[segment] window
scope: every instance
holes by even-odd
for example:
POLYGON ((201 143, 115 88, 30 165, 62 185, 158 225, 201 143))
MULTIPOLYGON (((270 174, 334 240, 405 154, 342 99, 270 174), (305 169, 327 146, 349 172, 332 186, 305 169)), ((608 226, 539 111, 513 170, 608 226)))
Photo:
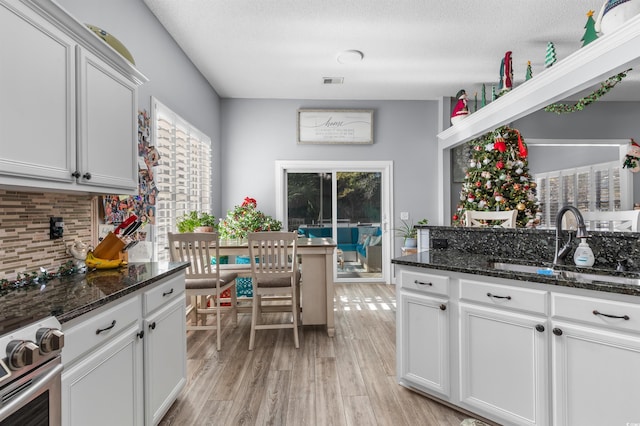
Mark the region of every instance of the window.
POLYGON ((547 228, 555 228, 555 217, 560 208, 566 205, 573 205, 582 211, 615 211, 623 209, 622 188, 625 183, 621 177, 619 163, 615 161, 572 169, 536 174, 536 178, 538 199, 540 203, 540 209, 542 214, 540 227, 547 228))
POLYGON ((159 192, 157 196, 154 259, 161 261, 169 260, 169 254, 165 248, 168 244, 167 233, 176 231, 177 218, 193 210, 211 213, 211 200, 212 184, 211 174, 212 154, 210 138, 198 130, 160 102, 154 99, 153 121, 154 143, 160 154, 160 160, 154 169, 155 179, 159 192))

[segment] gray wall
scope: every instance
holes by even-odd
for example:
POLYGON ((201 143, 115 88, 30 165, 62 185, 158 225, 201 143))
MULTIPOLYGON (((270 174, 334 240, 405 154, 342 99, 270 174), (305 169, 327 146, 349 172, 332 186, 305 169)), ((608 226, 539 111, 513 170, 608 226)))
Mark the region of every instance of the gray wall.
POLYGON ((408 211, 415 221, 425 217, 436 223, 438 209, 436 202, 437 144, 436 140, 438 103, 434 101, 335 101, 222 99, 222 205, 228 208, 240 203, 247 195, 256 198, 259 208, 270 214, 275 214, 275 160, 392 160, 394 167, 394 220, 399 221, 400 211, 408 211), (296 118, 298 108, 353 108, 374 110, 374 143, 370 145, 296 145, 296 118))
POLYGON ((150 80, 139 89, 139 108, 151 112, 150 96, 153 96, 210 137, 213 143, 214 161, 214 192, 212 196, 214 212, 220 207, 219 181, 220 136, 220 100, 217 94, 141 0, 58 0, 59 4, 81 22, 97 26, 110 33, 120 40, 132 54, 137 68, 150 80))

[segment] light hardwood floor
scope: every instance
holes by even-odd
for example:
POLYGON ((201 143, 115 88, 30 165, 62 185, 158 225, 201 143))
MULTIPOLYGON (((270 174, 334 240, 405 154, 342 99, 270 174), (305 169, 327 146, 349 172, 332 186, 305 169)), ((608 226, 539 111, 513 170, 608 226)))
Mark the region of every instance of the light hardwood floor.
POLYGON ((411 425, 458 426, 467 416, 399 386, 395 374, 395 318, 396 304, 394 287, 382 284, 336 284, 335 294, 336 336, 330 339, 321 326, 304 326, 300 328, 300 349, 295 349, 291 330, 257 330, 255 350, 248 351, 251 315, 240 313, 237 328, 228 327, 223 331, 222 350, 217 353, 214 331, 189 331, 188 336, 188 381, 185 388, 162 421, 160 425, 367 425, 411 425))

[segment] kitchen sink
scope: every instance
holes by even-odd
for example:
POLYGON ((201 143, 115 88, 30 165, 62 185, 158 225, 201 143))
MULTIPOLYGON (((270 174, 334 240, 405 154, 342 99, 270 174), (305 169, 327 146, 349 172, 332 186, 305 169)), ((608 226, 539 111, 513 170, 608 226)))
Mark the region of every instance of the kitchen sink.
POLYGON ((600 274, 577 271, 559 270, 555 270, 549 267, 536 265, 531 265, 502 262, 490 262, 489 267, 500 270, 532 274, 553 277, 587 283, 601 282, 602 283, 610 283, 640 286, 640 276, 636 277, 631 277, 618 275, 600 274))
POLYGON ((492 268, 507 271, 527 273, 539 275, 550 276, 557 276, 560 271, 555 271, 551 268, 543 266, 537 265, 531 265, 511 263, 501 262, 490 262, 489 265, 492 268))

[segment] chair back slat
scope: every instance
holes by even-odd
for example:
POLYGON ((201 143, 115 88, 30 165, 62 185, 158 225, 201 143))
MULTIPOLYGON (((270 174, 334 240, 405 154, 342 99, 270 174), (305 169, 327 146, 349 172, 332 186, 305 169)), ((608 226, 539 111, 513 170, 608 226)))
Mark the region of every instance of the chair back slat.
POLYGON ((219 237, 216 232, 206 233, 173 233, 169 232, 168 236, 170 248, 170 260, 177 261, 190 262, 190 266, 186 270, 186 279, 214 279, 219 278, 219 272, 217 267, 211 265, 211 261, 214 256, 219 263, 219 237))
POLYGON ((297 233, 293 232, 280 232, 268 231, 266 232, 256 232, 248 234, 249 252, 251 261, 252 269, 258 279, 266 277, 272 278, 288 276, 292 276, 297 269, 297 233))

